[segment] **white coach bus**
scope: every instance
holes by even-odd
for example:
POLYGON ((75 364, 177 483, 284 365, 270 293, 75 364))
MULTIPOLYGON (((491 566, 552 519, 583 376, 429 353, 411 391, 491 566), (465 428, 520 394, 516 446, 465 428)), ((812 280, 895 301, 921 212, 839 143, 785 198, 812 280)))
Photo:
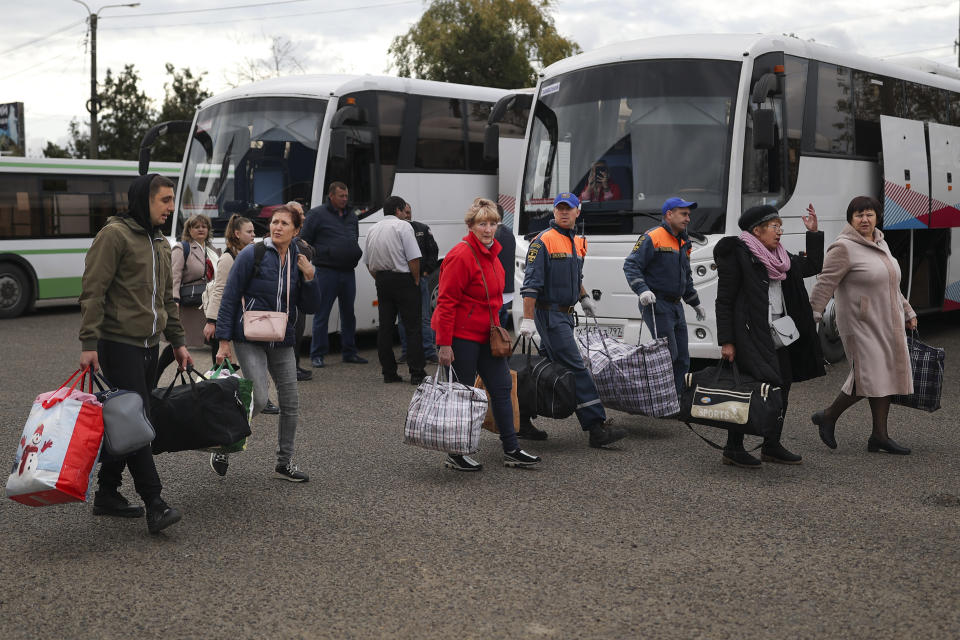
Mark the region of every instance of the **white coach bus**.
MULTIPOLYGON (((360 219, 360 244, 363 248, 368 229, 382 218, 382 201, 394 193, 411 203, 414 219, 429 225, 443 256, 465 233, 463 216, 475 196, 498 199, 498 162, 484 158, 485 131, 493 105, 508 92, 502 90, 395 77, 331 75, 305 75, 263 81, 234 89, 202 102, 192 123, 165 123, 145 136, 141 153, 142 171, 149 163, 149 147, 158 135, 177 130, 190 132, 177 194, 176 231, 191 214, 204 213, 213 219, 215 236, 222 244, 222 231, 233 212, 267 223, 274 207, 295 199, 308 210, 324 203, 330 182, 339 181, 348 185, 350 202, 360 219)), ((361 262, 357 269, 356 319, 358 331, 376 329, 378 317, 374 282, 361 262)), ((500 135, 515 142, 515 170, 509 171, 514 186, 519 170, 526 114, 507 112, 500 122, 500 135)), ((339 319, 336 304, 329 319, 330 332, 338 331, 339 319)))
MULTIPOLYGON (((951 230, 960 225, 960 194, 953 194, 953 176, 960 176, 960 72, 931 62, 891 63, 792 38, 773 36, 707 35, 654 38, 615 45, 560 61, 543 70, 530 116, 524 172, 518 195, 517 235, 522 237, 544 228, 551 217, 553 196, 562 191, 582 192, 596 163, 605 162, 608 179, 618 186, 619 199, 583 203, 580 220, 590 248, 584 271, 584 287, 598 300, 600 323, 610 332, 636 343, 642 330, 636 296, 628 286, 621 267, 640 233, 660 223, 663 200, 674 195, 699 202, 689 224, 694 243, 691 259, 696 288, 709 314, 706 322, 697 322, 691 308, 687 310, 691 357, 719 357, 714 312, 717 278, 712 249, 722 236, 740 233, 736 222, 744 209, 763 202, 778 206, 784 221, 784 245, 793 252, 804 250, 802 216, 809 202, 814 204, 828 245, 844 226, 846 206, 854 195, 872 195, 884 203, 884 233, 903 271, 902 289, 919 313, 960 308, 960 240, 951 230)), ((826 333, 821 339, 834 359, 843 356, 837 338, 826 333)), ((523 254, 528 243, 520 240, 517 251, 517 281, 522 281, 523 254)))
MULTIPOLYGON (((16 317, 35 305, 75 303, 79 297, 85 256, 96 234, 111 215, 127 209, 127 193, 129 185, 138 175, 138 164, 132 161, 10 158, 0 158, 0 318, 16 317)), ((156 162, 151 169, 174 180, 179 176, 180 164, 156 162)))

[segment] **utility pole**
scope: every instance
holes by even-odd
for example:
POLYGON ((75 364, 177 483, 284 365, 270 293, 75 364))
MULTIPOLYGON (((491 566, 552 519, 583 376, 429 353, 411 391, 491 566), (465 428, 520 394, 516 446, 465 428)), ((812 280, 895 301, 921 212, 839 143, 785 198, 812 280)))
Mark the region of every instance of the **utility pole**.
POLYGON ((97 62, 96 57, 98 14, 107 8, 118 7, 127 7, 131 8, 138 7, 140 3, 105 5, 95 12, 91 11, 88 5, 81 0, 73 0, 85 7, 88 12, 88 22, 89 26, 91 59, 90 98, 85 106, 90 114, 90 132, 88 154, 90 159, 98 159, 98 114, 99 100, 97 94, 97 62))

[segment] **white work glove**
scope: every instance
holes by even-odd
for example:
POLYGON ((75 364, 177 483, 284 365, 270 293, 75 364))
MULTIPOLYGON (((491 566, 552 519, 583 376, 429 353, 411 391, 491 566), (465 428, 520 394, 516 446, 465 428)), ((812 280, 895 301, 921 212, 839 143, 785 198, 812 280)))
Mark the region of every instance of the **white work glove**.
POLYGON ((697 321, 703 322, 707 316, 705 308, 701 305, 695 306, 696 317, 697 321))
POLYGON ((584 297, 580 302, 585 315, 588 317, 595 318, 596 316, 596 302, 592 298, 588 297, 584 297))
POLYGON ((535 322, 533 319, 523 318, 521 321, 519 329, 519 335, 524 338, 531 338, 537 334, 535 322))
POLYGON ((639 300, 640 304, 644 306, 648 306, 656 302, 656 297, 653 292, 648 290, 644 292, 639 295, 639 300))

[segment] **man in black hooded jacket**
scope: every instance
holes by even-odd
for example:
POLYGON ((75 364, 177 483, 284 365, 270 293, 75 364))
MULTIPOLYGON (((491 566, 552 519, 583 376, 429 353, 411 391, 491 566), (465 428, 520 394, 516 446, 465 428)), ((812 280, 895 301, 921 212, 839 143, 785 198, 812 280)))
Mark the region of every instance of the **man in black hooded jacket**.
MULTIPOLYGON (((129 213, 111 217, 97 235, 86 256, 80 299, 81 311, 81 368, 102 369, 110 383, 119 388, 138 392, 148 408, 157 368, 158 344, 162 333, 173 346, 175 358, 182 370, 193 362, 184 344, 184 335, 172 290, 171 247, 160 229, 174 209, 173 182, 157 173, 135 178, 128 191, 129 213)), ((144 509, 129 504, 119 492, 124 465, 129 468, 137 491, 146 506, 148 531, 153 534, 181 520, 180 513, 161 499, 162 488, 149 444, 133 453, 120 457, 102 454, 93 514, 140 518, 144 509)))

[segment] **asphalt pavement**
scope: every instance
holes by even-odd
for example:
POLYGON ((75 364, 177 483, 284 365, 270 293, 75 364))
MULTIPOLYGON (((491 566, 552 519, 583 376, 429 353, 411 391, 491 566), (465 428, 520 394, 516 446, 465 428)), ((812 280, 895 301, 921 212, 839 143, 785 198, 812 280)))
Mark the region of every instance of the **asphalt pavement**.
MULTIPOLYGON (((539 470, 504 469, 497 437, 484 431, 478 459, 486 466, 481 473, 461 474, 441 468, 442 455, 405 445, 401 434, 412 386, 382 383, 371 336, 361 341, 370 365, 345 364, 333 353, 311 381, 300 383, 301 418, 295 460, 312 478, 304 485, 273 478, 277 416, 257 416, 248 452, 232 457, 227 477, 217 477, 199 451, 157 456, 166 501, 183 511, 183 520, 157 536, 148 535, 144 521, 93 517, 89 503, 33 508, 0 499, 0 638, 542 638, 958 638, 960 628, 960 314, 921 319, 921 338, 948 351, 942 410, 927 414, 895 406, 890 413, 890 435, 914 450, 907 458, 866 452, 870 411, 864 402, 847 412, 837 429, 838 450, 822 445, 808 416, 832 400, 847 374, 846 362, 830 367, 826 377, 793 386, 783 444, 805 457, 801 466, 766 464, 757 472, 720 465, 720 456, 677 422, 609 412, 629 435, 609 451, 590 449, 575 420, 538 420, 550 439, 523 445, 545 459, 539 470)), ((43 309, 18 319, 0 321, 0 450, 11 464, 22 427, 36 394, 56 388, 78 366, 78 308, 43 309)), ((194 350, 198 364, 210 364, 210 351, 194 350)), ((122 492, 136 498, 128 474, 122 492)), ((705 427, 702 432, 722 440, 722 433, 705 427)))

